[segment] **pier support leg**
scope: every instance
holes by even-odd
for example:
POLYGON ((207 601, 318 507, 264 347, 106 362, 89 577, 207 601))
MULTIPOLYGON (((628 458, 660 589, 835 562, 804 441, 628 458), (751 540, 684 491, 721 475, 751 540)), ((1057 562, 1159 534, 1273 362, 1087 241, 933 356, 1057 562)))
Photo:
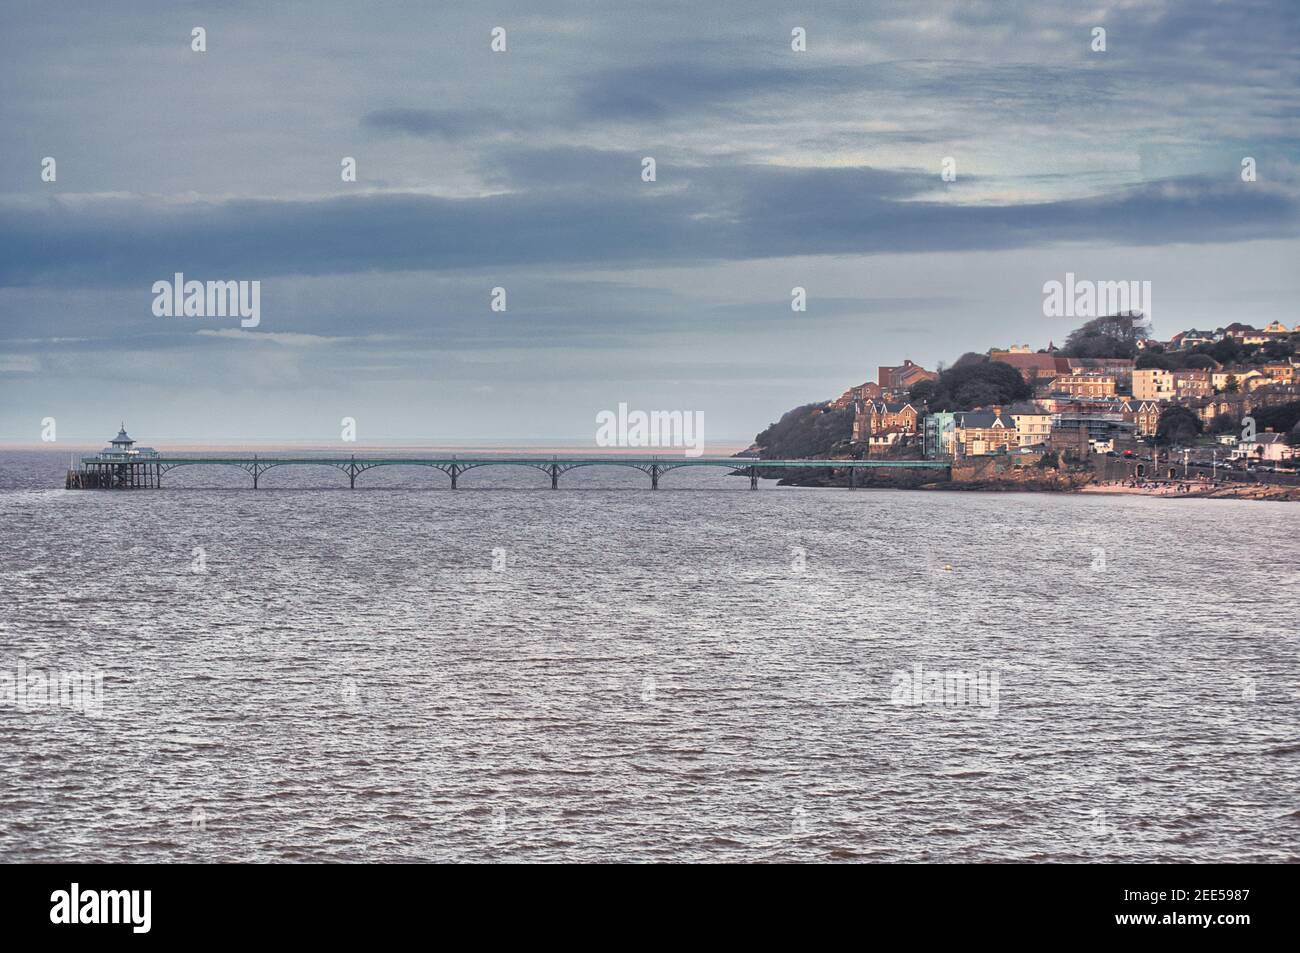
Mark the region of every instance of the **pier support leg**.
POLYGON ((857 471, 857 467, 849 467, 849 486, 850 490, 856 490, 857 471))
POLYGON ((558 489, 558 482, 559 470, 558 465, 553 464, 550 468, 551 480, 551 487, 553 490, 558 489))
POLYGON ((758 472, 757 467, 752 466, 749 468, 750 472, 750 489, 755 491, 758 487, 758 472))
POLYGON ((659 478, 662 471, 658 465, 652 465, 650 470, 651 480, 651 486, 652 490, 658 490, 659 486, 659 478))
POLYGON ((454 464, 449 468, 449 472, 451 481, 451 489, 455 490, 458 486, 458 476, 461 468, 454 464))

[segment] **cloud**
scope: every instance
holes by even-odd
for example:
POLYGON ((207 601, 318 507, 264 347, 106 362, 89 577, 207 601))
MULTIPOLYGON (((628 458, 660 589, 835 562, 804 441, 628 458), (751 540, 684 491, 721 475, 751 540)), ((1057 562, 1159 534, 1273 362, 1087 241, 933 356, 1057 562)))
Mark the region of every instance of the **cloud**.
MULTIPOLYGON (((937 182, 921 173, 867 168, 801 168, 754 166, 660 169, 660 183, 641 183, 637 168, 618 161, 620 186, 610 177, 589 186, 590 168, 610 162, 606 155, 571 152, 566 157, 580 173, 575 180, 561 177, 556 186, 460 200, 401 192, 308 200, 161 201, 146 196, 5 201, 0 210, 8 225, 0 235, 0 285, 148 283, 178 271, 202 280, 371 272, 440 271, 550 265, 598 267, 747 260, 793 256, 1008 249, 1051 243, 1100 241, 1142 245, 1294 237, 1300 224, 1295 195, 1275 186, 1191 177, 1146 183, 1085 198, 1020 204, 964 204, 949 195, 942 202, 923 191, 937 182)), ((555 156, 545 151, 532 157, 542 171, 555 156)), ((505 163, 518 179, 521 158, 505 163)))
POLYGON ((35 374, 40 370, 40 362, 34 357, 27 355, 12 355, 10 356, 0 356, 0 374, 26 375, 35 374))
POLYGON ((251 344, 268 343, 293 347, 316 346, 349 342, 356 339, 294 332, 278 332, 250 331, 232 328, 202 329, 195 332, 199 336, 219 338, 251 344))
POLYGON ((391 134, 404 134, 420 138, 444 140, 457 140, 490 131, 499 131, 503 124, 502 116, 494 110, 398 108, 390 108, 371 111, 363 115, 361 122, 363 127, 380 133, 391 134))

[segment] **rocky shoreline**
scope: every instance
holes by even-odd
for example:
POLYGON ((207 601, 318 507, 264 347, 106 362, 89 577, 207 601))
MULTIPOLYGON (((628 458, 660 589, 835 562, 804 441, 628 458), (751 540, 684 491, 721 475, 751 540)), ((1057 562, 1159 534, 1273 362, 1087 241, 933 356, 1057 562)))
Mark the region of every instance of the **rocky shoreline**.
MULTIPOLYGON (((1269 484, 1209 483, 1196 481, 1136 484, 1123 481, 1100 482, 1093 473, 1070 473, 1045 476, 1040 475, 943 481, 934 481, 929 474, 901 471, 892 473, 875 471, 866 479, 859 475, 858 488, 863 489, 900 489, 981 492, 1050 492, 1157 497, 1175 499, 1225 499, 1300 502, 1300 487, 1269 484)), ((848 480, 844 477, 820 474, 815 476, 781 478, 777 485, 807 487, 848 488, 848 480)))
POLYGON ((1300 502, 1300 487, 1265 484, 1211 484, 1196 482, 1134 486, 1121 483, 1094 483, 1081 488, 1081 493, 1152 496, 1176 499, 1238 499, 1300 502))

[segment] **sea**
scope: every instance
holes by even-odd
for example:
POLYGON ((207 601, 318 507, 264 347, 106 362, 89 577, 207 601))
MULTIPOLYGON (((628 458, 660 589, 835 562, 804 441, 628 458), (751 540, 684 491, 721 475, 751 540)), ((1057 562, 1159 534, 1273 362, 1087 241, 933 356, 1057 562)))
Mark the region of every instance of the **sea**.
POLYGON ((255 492, 241 470, 191 467, 168 473, 160 491, 64 491, 67 451, 0 450, 0 861, 577 862, 1295 862, 1300 860, 1300 506, 1286 503, 1112 496, 776 487, 710 469, 670 471, 653 492, 645 473, 592 466, 563 474, 557 491, 539 470, 485 468, 464 474, 455 492, 442 472, 412 468, 367 471, 352 491, 338 470, 304 467, 270 471, 255 492))

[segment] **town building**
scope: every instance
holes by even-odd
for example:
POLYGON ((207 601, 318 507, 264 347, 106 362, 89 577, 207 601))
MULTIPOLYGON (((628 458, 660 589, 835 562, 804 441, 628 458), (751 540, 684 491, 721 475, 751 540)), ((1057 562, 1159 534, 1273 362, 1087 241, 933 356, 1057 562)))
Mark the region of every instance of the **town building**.
POLYGON ((1091 441, 1105 440, 1130 434, 1135 428, 1134 420, 1126 419, 1124 402, 1113 400, 1078 398, 1079 399, 1054 401, 1051 422, 1052 446, 1062 449, 1073 448, 1081 452, 1086 451, 1091 441))
POLYGON ((871 434, 865 440, 868 450, 868 456, 883 454, 895 446, 905 441, 909 435, 897 426, 890 426, 882 430, 871 434))
POLYGON ((955 414, 951 412, 938 412, 926 415, 923 421, 923 455, 928 458, 949 457, 953 456, 955 436, 955 414))
POLYGON ((1263 365, 1262 372, 1274 382, 1290 384, 1296 382, 1297 376, 1297 367, 1291 363, 1272 363, 1263 365))
POLYGON ((1169 342, 1169 348, 1177 350, 1188 350, 1202 344, 1213 344, 1217 340, 1214 334, 1210 332, 1204 332, 1194 329, 1190 329, 1174 335, 1169 342))
POLYGON ((853 408, 857 402, 880 399, 882 395, 879 385, 870 381, 851 388, 830 404, 830 410, 840 410, 853 408))
POLYGON ((1134 432, 1139 436, 1150 436, 1156 434, 1161 410, 1159 404, 1154 401, 1140 401, 1133 399, 1122 401, 1119 408, 1122 418, 1125 422, 1133 425, 1134 432))
POLYGON ((1049 442, 1051 434, 1051 414, 1035 404, 1009 406, 1006 411, 1015 423, 1019 447, 1037 446, 1049 442))
POLYGON ((1238 420, 1250 413, 1253 403, 1251 399, 1240 393, 1231 394, 1225 393, 1210 398, 1188 401, 1185 405, 1197 414, 1203 425, 1208 429, 1218 420, 1225 417, 1232 420, 1238 420))
POLYGON ((871 436, 882 433, 889 428, 897 428, 904 435, 915 435, 918 431, 918 423, 920 416, 918 409, 910 403, 868 400, 856 402, 852 438, 855 442, 868 443, 871 436))
POLYGON ((1272 383, 1268 384, 1252 382, 1258 384, 1250 392, 1250 398, 1255 406, 1273 406, 1292 402, 1300 400, 1300 383, 1285 384, 1279 383, 1272 383))
POLYGON ((1200 398, 1212 395, 1214 391, 1211 372, 1207 370, 1186 369, 1172 371, 1175 398, 1181 400, 1200 398))
POLYGON ((1118 389, 1127 390, 1131 385, 1135 363, 1132 359, 1122 358, 1081 358, 1069 357, 1064 359, 1071 375, 1090 374, 1110 376, 1114 378, 1118 389))
POLYGON ((1273 336, 1262 332, 1249 325, 1238 322, 1234 322, 1223 329, 1223 337, 1234 339, 1243 345, 1260 345, 1265 344, 1272 340, 1273 336))
POLYGON ((935 372, 927 370, 907 358, 900 366, 879 366, 877 380, 880 389, 898 395, 904 395, 914 386, 924 380, 936 381, 939 375, 935 372))
POLYGON ((1270 431, 1257 434, 1254 440, 1240 440, 1231 455, 1231 459, 1243 459, 1264 462, 1280 462, 1293 460, 1300 457, 1300 448, 1289 445, 1285 434, 1270 431))
POLYGON ((1267 383, 1272 381, 1259 370, 1252 368, 1248 369, 1223 370, 1211 372, 1211 379, 1212 387, 1215 392, 1229 392, 1235 382, 1237 392, 1252 389, 1251 381, 1256 380, 1267 383))
POLYGON ((1018 350, 990 350, 989 355, 991 360, 1008 364, 1020 371, 1026 382, 1032 385, 1044 384, 1064 374, 1069 374, 1069 367, 1066 359, 1057 357, 1049 353, 1028 353, 1018 350))
POLYGON ((1116 379, 1112 376, 1105 376, 1088 373, 1081 373, 1058 377, 1050 384, 1052 392, 1077 397, 1113 397, 1117 394, 1116 379))
POLYGON ((1133 397, 1139 400, 1150 400, 1165 401, 1174 400, 1175 392, 1173 372, 1159 368, 1138 369, 1133 372, 1132 391, 1133 397))
POLYGON ((1016 449, 1020 445, 1015 420, 1000 407, 995 407, 988 411, 956 412, 954 416, 956 448, 958 456, 984 456, 1016 449))

